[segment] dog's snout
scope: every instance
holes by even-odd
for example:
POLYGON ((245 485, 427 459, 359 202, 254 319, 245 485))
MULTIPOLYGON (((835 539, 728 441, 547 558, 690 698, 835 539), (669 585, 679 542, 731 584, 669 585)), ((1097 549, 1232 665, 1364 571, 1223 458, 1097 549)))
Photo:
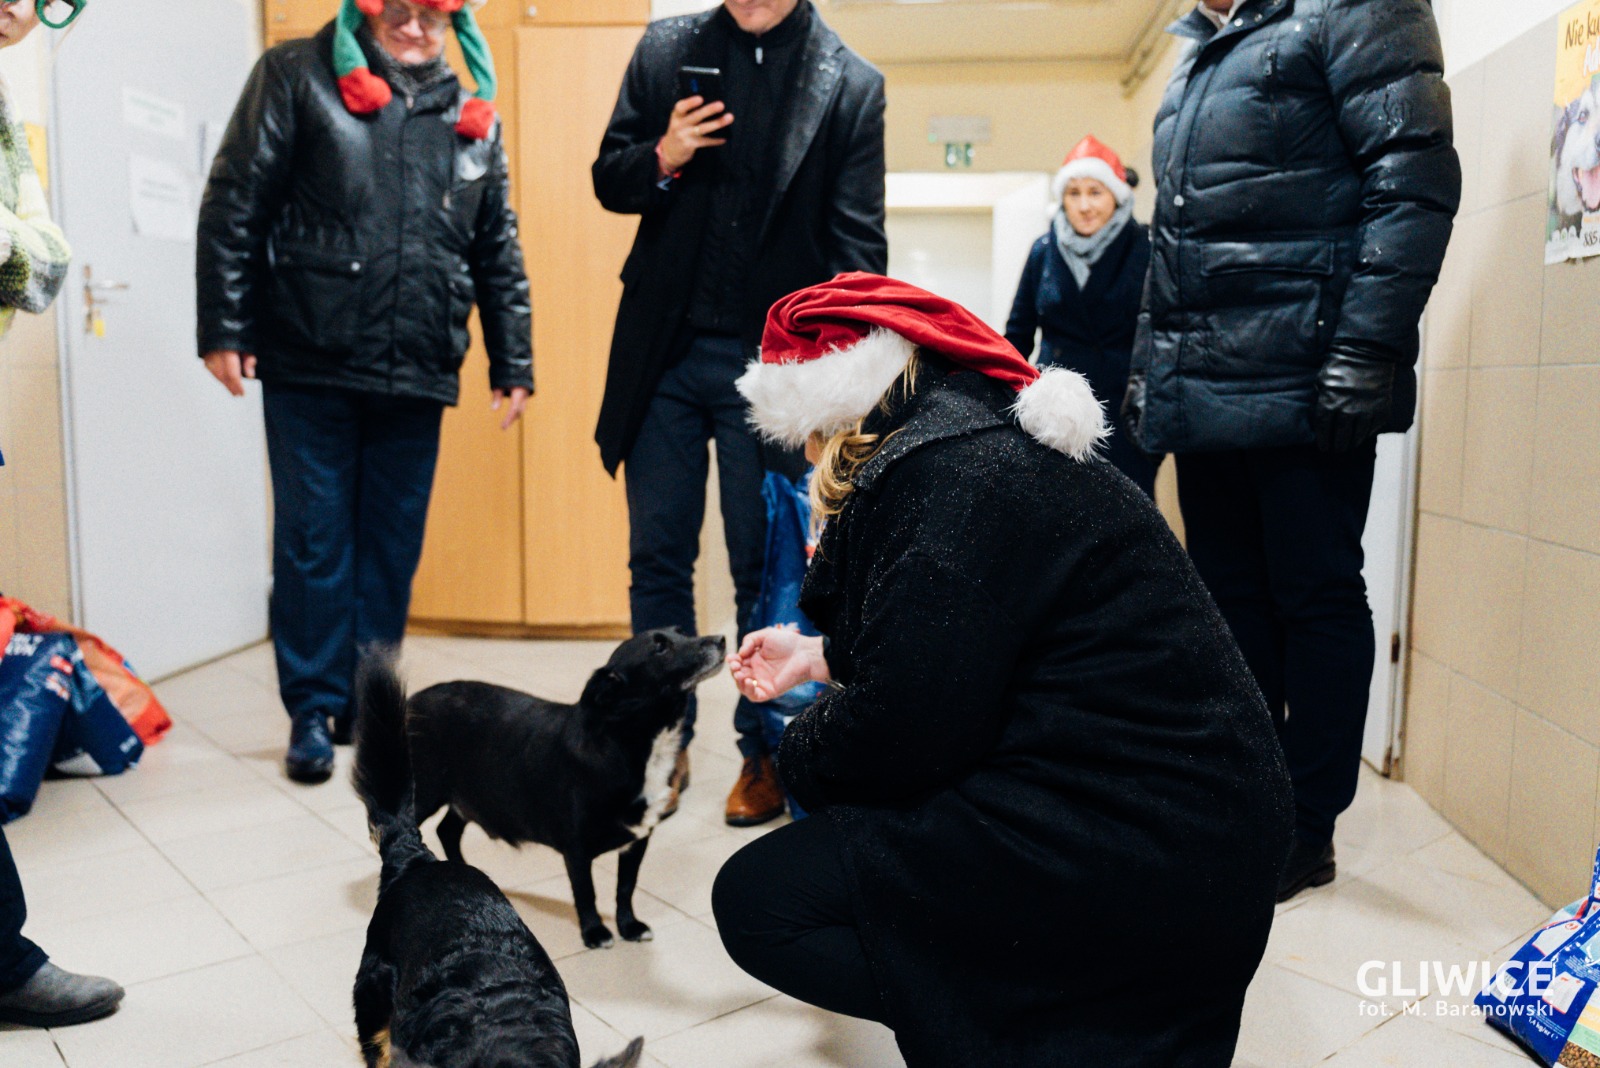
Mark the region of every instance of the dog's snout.
POLYGON ((715 636, 712 640, 712 644, 720 654, 725 654, 727 645, 726 637, 722 636, 715 636))

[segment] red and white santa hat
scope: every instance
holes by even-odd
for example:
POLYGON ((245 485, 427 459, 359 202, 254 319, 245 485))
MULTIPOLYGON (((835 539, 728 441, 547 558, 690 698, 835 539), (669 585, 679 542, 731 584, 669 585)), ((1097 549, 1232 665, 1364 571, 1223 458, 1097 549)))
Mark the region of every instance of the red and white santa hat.
POLYGON ((1118 154, 1090 134, 1078 143, 1067 156, 1052 182, 1052 198, 1058 202, 1062 199, 1068 182, 1076 178, 1089 178, 1099 181, 1110 190, 1119 205, 1126 203, 1133 195, 1133 187, 1127 171, 1118 154))
POLYGON ((1019 395, 1013 412, 1021 428, 1040 442, 1077 460, 1089 459, 1108 434, 1102 407, 1084 376, 1064 368, 1035 369, 1011 344, 965 308, 905 282, 854 271, 784 297, 769 311, 760 354, 736 383, 751 406, 751 423, 767 438, 798 448, 814 433, 829 435, 854 426, 869 414, 902 373, 918 348, 936 353, 963 370, 978 372, 1007 385, 1019 395))

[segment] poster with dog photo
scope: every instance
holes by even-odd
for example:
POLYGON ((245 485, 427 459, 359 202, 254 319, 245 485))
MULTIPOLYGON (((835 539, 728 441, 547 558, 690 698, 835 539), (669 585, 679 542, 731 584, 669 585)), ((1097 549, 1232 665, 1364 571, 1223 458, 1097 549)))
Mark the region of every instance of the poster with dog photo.
POLYGON ((1553 118, 1552 155, 1546 254, 1546 264, 1600 255, 1600 0, 1585 0, 1566 11, 1558 20, 1557 57, 1553 118))

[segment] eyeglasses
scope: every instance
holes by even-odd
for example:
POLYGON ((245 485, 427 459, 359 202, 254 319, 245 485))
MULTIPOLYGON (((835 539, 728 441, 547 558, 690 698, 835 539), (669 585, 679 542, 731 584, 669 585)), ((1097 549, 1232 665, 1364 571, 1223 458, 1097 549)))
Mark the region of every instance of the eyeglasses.
MULTIPOLYGON (((34 5, 41 22, 48 27, 55 29, 63 29, 74 21, 86 5, 87 0, 34 0, 34 5)), ((21 0, 0 0, 0 6, 10 8, 21 0)))
MULTIPOLYGON (((420 10, 395 0, 385 0, 382 16, 385 23, 392 28, 402 28, 414 18, 424 34, 434 37, 442 35, 450 24, 450 18, 446 15, 420 10)), ((56 3, 74 2, 74 0, 50 0, 56 3)), ((75 0, 81 3, 85 0, 75 0)))
POLYGON ((36 9, 43 24, 54 29, 63 29, 72 23, 82 11, 89 0, 36 0, 36 9))

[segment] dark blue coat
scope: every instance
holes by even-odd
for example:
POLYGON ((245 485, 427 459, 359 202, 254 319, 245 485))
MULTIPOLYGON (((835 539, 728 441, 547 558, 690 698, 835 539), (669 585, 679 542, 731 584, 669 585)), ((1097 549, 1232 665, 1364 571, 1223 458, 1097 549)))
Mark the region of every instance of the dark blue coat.
POLYGON ((1150 245, 1147 228, 1131 220, 1095 265, 1081 290, 1060 251, 1053 231, 1043 236, 1032 247, 1006 329, 1006 337, 1025 358, 1033 355, 1036 332, 1043 331, 1038 366, 1063 366, 1083 375, 1106 408, 1112 431, 1104 455, 1151 496, 1158 464, 1135 447, 1117 415, 1127 384, 1142 294, 1150 260, 1150 245))
POLYGON ((1461 171, 1452 143, 1451 109, 1438 31, 1428 0, 1248 0, 1220 33, 1198 10, 1174 25, 1171 32, 1193 39, 1173 74, 1156 119, 1153 158, 1158 194, 1152 231, 1153 263, 1133 363, 1134 422, 1139 441, 1150 452, 1184 452, 1310 444, 1318 372, 1334 350, 1395 364, 1392 432, 1409 428, 1415 403, 1419 319, 1438 276, 1459 201, 1461 171))

